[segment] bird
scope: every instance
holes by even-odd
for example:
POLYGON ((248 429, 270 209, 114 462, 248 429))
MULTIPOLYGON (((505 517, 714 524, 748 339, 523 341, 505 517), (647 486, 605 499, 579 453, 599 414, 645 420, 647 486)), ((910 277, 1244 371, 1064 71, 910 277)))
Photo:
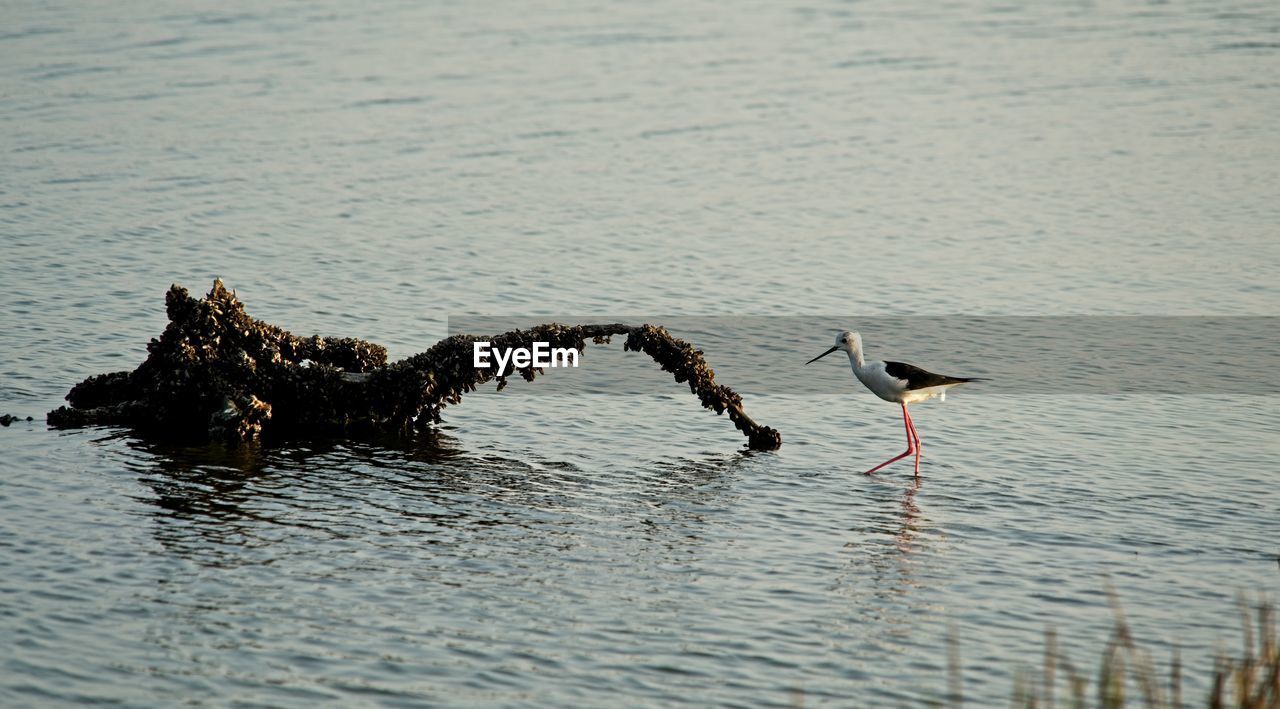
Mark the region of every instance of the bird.
POLYGON ((838 350, 846 351, 856 378, 880 399, 900 404, 907 436, 907 451, 863 473, 870 475, 894 462, 915 453, 915 477, 919 477, 921 442, 906 405, 938 397, 945 401, 946 390, 961 384, 987 380, 980 377, 956 377, 936 374, 910 364, 890 361, 865 361, 860 333, 853 331, 844 331, 836 335, 834 346, 806 363, 810 364, 838 350))

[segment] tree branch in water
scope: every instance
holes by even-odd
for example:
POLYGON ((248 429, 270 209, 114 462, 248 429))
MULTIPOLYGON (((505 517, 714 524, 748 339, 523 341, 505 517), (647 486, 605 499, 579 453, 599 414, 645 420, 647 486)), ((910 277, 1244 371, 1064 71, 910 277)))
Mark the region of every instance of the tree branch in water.
POLYGON ((486 338, 458 334, 444 339, 424 352, 388 365, 383 346, 352 338, 302 338, 246 315, 243 304, 218 280, 204 299, 194 298, 174 284, 165 298, 169 324, 148 346, 149 357, 135 370, 91 376, 70 390, 67 405, 49 413, 49 425, 66 428, 93 425, 126 425, 156 436, 243 440, 264 437, 340 435, 382 431, 408 435, 440 422, 443 409, 486 382, 497 379, 500 391, 513 373, 531 382, 542 370, 531 365, 500 374, 495 364, 486 369, 473 367, 473 342, 485 339, 496 349, 531 348, 536 341, 583 352, 588 340, 601 345, 614 336, 626 335, 625 350, 644 352, 695 394, 706 408, 728 416, 753 449, 770 450, 782 445, 778 431, 755 423, 743 410, 741 396, 716 381, 701 352, 658 326, 616 324, 571 326, 551 323, 486 338))

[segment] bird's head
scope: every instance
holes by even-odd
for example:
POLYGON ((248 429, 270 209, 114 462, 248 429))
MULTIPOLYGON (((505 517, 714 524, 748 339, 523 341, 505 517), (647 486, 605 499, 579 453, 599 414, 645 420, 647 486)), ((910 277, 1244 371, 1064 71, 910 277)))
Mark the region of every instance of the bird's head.
POLYGON ((835 344, 829 349, 805 364, 811 363, 829 354, 838 350, 848 353, 857 354, 861 352, 861 339, 859 333, 854 331, 844 331, 837 334, 835 338, 835 344))

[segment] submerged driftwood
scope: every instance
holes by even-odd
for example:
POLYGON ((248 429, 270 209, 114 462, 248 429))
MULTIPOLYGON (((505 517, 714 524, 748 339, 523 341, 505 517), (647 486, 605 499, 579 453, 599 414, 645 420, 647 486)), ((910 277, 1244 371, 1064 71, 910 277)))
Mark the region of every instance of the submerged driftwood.
MULTIPOLYGON (((48 413, 49 425, 67 427, 105 424, 130 426, 146 432, 171 437, 247 440, 263 437, 334 435, 386 432, 407 435, 440 422, 442 410, 485 382, 496 379, 500 390, 514 372, 530 382, 541 370, 530 366, 500 373, 495 364, 486 370, 473 367, 473 342, 484 339, 462 334, 448 337, 422 353, 388 365, 385 347, 354 338, 302 338, 248 316, 234 293, 217 280, 206 298, 198 300, 176 284, 169 290, 166 301, 169 323, 162 335, 148 344, 149 356, 136 370, 95 375, 74 386, 66 397, 70 404, 48 413)), ((495 348, 532 347, 534 342, 549 342, 551 347, 583 350, 588 339, 600 345, 616 335, 626 335, 625 350, 645 352, 698 396, 704 407, 729 416, 753 449, 770 450, 782 445, 778 431, 756 424, 743 410, 740 395, 716 382, 700 351, 657 326, 616 324, 569 326, 551 323, 486 338, 495 348)))

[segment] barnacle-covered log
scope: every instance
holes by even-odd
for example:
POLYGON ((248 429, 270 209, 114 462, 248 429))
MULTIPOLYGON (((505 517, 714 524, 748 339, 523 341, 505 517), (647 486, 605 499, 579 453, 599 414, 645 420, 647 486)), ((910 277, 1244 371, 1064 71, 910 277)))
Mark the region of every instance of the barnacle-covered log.
POLYGON ((388 365, 385 347, 352 338, 301 338, 247 315, 241 302, 217 280, 206 298, 197 300, 177 284, 171 287, 166 300, 169 323, 162 335, 148 344, 149 356, 136 370, 95 375, 74 386, 67 397, 69 405, 48 413, 50 426, 71 427, 100 424, 127 425, 152 434, 172 437, 247 440, 267 435, 275 437, 330 435, 384 431, 408 434, 440 422, 442 410, 485 382, 496 379, 501 390, 512 373, 531 381, 541 370, 530 365, 507 372, 473 367, 473 342, 485 339, 496 349, 531 348, 535 342, 584 351, 588 339, 599 344, 616 335, 626 335, 625 350, 645 352, 698 396, 704 407, 729 416, 753 449, 770 450, 782 444, 778 431, 757 424, 744 412, 740 395, 717 383, 701 352, 657 326, 616 324, 571 326, 552 323, 484 338, 465 335, 450 336, 422 353, 388 365))

